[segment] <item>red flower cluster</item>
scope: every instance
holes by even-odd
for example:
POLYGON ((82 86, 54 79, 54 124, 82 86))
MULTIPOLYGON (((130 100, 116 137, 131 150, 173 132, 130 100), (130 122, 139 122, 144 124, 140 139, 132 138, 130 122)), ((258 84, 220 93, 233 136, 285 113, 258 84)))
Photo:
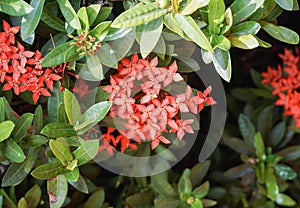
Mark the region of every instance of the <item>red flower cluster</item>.
POLYGON ((275 105, 284 106, 285 112, 284 114, 288 116, 293 116, 296 123, 296 127, 300 127, 300 95, 299 91, 300 87, 299 51, 296 52, 296 56, 290 51, 287 49, 285 49, 283 54, 279 54, 279 56, 283 61, 283 66, 279 65, 276 69, 274 68, 268 67, 268 71, 262 73, 263 78, 262 83, 271 85, 273 88, 272 94, 278 95, 278 99, 275 103, 275 105))
POLYGON ((177 134, 178 139, 182 139, 185 133, 195 133, 190 125, 195 121, 192 119, 182 119, 181 114, 190 112, 197 114, 202 110, 205 104, 210 105, 217 103, 209 95, 211 91, 211 87, 207 88, 204 92, 200 92, 196 95, 193 95, 192 89, 188 84, 185 88, 185 93, 181 94, 171 95, 166 89, 174 82, 178 82, 184 80, 177 71, 177 66, 176 61, 168 67, 157 67, 158 61, 157 57, 149 61, 146 59, 139 59, 137 53, 131 57, 131 60, 123 59, 119 65, 118 72, 110 77, 110 85, 105 86, 103 89, 110 94, 109 100, 113 101, 109 116, 114 118, 118 117, 125 120, 124 126, 123 130, 108 128, 108 132, 101 137, 103 143, 100 147, 100 150, 105 149, 111 154, 120 141, 121 145, 121 153, 127 148, 137 149, 136 143, 139 144, 142 141, 151 141, 152 150, 161 142, 167 144, 172 143, 161 134, 164 132, 172 132, 177 134), (117 137, 112 136, 117 133, 117 137), (135 141, 135 143, 131 143, 131 140, 135 141))
POLYGON ((14 93, 18 96, 20 92, 29 91, 33 93, 32 97, 35 104, 39 100, 40 95, 49 96, 51 95, 49 91, 52 91, 53 87, 53 82, 61 79, 62 77, 58 75, 54 69, 43 69, 40 64, 42 59, 42 54, 38 50, 35 52, 25 50, 24 46, 19 42, 15 43, 15 34, 19 32, 20 26, 11 27, 7 22, 3 20, 3 26, 4 32, 0 32, 0 83, 4 83, 2 90, 4 91, 13 89, 14 93))

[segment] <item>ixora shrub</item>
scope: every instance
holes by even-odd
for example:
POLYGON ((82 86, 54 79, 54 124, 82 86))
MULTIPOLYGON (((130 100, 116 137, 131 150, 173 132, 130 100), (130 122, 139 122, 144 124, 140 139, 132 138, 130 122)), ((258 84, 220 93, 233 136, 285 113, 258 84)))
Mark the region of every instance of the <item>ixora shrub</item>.
MULTIPOLYGON (((299 161, 300 156, 299 131, 300 121, 299 78, 299 59, 298 48, 295 54, 287 49, 279 55, 283 62, 276 68, 271 66, 261 74, 252 69, 251 74, 256 88, 235 88, 228 94, 229 112, 228 121, 221 142, 239 154, 234 153, 220 145, 209 161, 194 161, 185 163, 192 158, 183 159, 184 164, 178 161, 188 152, 182 148, 192 146, 197 137, 196 145, 202 142, 196 133, 205 134, 198 124, 216 125, 209 121, 209 110, 225 102, 215 98, 213 94, 224 89, 214 88, 214 80, 221 78, 227 82, 231 80, 232 70, 230 48, 253 49, 257 47, 270 48, 270 44, 259 38, 261 29, 274 38, 287 44, 298 44, 299 38, 297 33, 283 26, 277 25, 277 18, 285 10, 290 11, 299 9, 298 1, 260 0, 160 0, 124 1, 123 6, 118 2, 102 2, 90 0, 1 0, 0 5, 0 16, 2 21, 0 36, 0 207, 19 208, 52 207, 133 207, 190 207, 197 208, 217 206, 222 207, 299 207, 299 161), (188 73, 193 72, 194 78, 199 67, 200 58, 207 64, 212 63, 216 72, 213 77, 200 77, 204 84, 190 82, 188 73), (101 165, 104 160, 119 171, 109 172, 101 165), (170 167, 179 162, 178 167, 170 167)), ((207 138, 210 148, 214 149, 219 140, 212 142, 207 138)))

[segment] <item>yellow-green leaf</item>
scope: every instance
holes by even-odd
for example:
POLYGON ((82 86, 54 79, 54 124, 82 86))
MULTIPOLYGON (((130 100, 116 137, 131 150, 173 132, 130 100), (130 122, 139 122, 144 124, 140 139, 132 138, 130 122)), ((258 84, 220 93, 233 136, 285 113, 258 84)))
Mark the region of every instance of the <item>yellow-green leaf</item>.
POLYGON ((63 137, 60 137, 55 140, 53 139, 50 140, 49 145, 52 152, 56 157, 56 158, 60 160, 61 163, 65 166, 66 166, 73 160, 73 156, 70 151, 69 147, 67 143, 64 139, 63 137))
POLYGON ((250 34, 248 35, 237 36, 233 35, 229 36, 228 38, 233 46, 243 49, 251 49, 255 48, 259 46, 259 42, 258 41, 253 35, 250 34))
POLYGON ((0 124, 0 142, 4 141, 5 140, 9 137, 13 130, 15 125, 12 121, 5 121, 1 123, 0 124))

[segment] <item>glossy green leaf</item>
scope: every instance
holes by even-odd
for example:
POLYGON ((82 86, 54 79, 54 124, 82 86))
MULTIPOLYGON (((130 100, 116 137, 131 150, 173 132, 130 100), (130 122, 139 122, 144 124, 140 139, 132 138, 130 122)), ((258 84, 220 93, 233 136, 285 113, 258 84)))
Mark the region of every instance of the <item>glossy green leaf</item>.
POLYGON ((264 161, 266 158, 265 151, 265 147, 263 139, 260 133, 261 132, 259 132, 255 134, 254 139, 254 146, 257 158, 262 161, 264 161))
POLYGON ((9 160, 10 159, 13 162, 20 163, 24 161, 26 157, 24 154, 23 150, 21 148, 13 139, 10 138, 5 141, 5 154, 9 160))
POLYGON ((41 65, 44 67, 50 67, 59 65, 67 62, 73 58, 77 57, 79 55, 79 51, 78 53, 77 49, 79 47, 75 46, 70 46, 71 41, 68 42, 64 43, 50 51, 43 59, 41 65))
POLYGON ((33 7, 33 11, 32 11, 28 14, 24 16, 23 17, 21 21, 21 36, 22 40, 24 40, 30 37, 31 34, 35 32, 36 27, 37 27, 40 20, 44 5, 45 1, 46 0, 31 0, 31 1, 30 5, 33 7))
POLYGON ((9 15, 14 16, 23 16, 27 14, 28 14, 33 11, 33 10, 32 6, 31 6, 23 0, 1 0, 0 3, 0 11, 9 15))
POLYGON ((185 15, 189 15, 193 13, 200 8, 205 7, 203 6, 207 6, 210 1, 208 0, 190 0, 192 1, 188 1, 188 3, 183 9, 180 13, 180 14, 185 15))
POLYGON ((231 26, 230 32, 231 34, 236 36, 249 35, 249 34, 254 35, 259 31, 261 27, 260 24, 254 21, 244 21, 246 22, 242 22, 232 27, 231 26))
POLYGON ((88 162, 94 158, 97 154, 99 145, 99 141, 97 140, 91 140, 87 141, 81 142, 81 145, 74 151, 72 153, 75 159, 78 161, 77 165, 80 166, 88 162))
POLYGON ((296 205, 297 204, 296 201, 295 201, 290 197, 287 195, 280 193, 276 196, 276 203, 283 206, 287 206, 292 207, 296 205))
POLYGON ((64 17, 69 24, 69 25, 75 29, 80 30, 81 28, 80 20, 79 19, 74 9, 71 4, 68 0, 57 0, 57 2, 64 17))
POLYGON ((287 28, 282 26, 278 26, 274 24, 266 22, 260 21, 262 22, 259 22, 262 27, 262 29, 266 31, 269 35, 278 40, 289 44, 298 44, 299 42, 299 35, 295 32, 287 28))
POLYGON ((25 137, 30 127, 33 120, 34 114, 30 113, 26 113, 21 116, 16 124, 14 129, 11 135, 12 135, 13 139, 17 142, 18 142, 23 138, 25 137))
POLYGON ((234 25, 245 20, 249 17, 259 8, 263 5, 264 1, 265 0, 236 0, 231 4, 230 8, 232 12, 233 16, 233 23, 234 25))
POLYGON ((173 197, 177 195, 177 194, 175 190, 163 175, 162 173, 160 174, 159 174, 151 176, 151 186, 154 191, 165 197, 173 197))
POLYGON ((192 17, 188 16, 184 16, 177 14, 175 14, 175 19, 178 24, 179 28, 180 26, 181 28, 188 37, 200 47, 208 51, 213 51, 212 47, 211 47, 210 43, 205 35, 198 26, 192 17))
POLYGON ((45 137, 41 135, 30 135, 32 136, 28 136, 23 139, 22 143, 24 143, 24 147, 37 147, 42 145, 48 142, 48 139, 45 137))
POLYGON ((233 178, 240 178, 247 174, 247 173, 252 172, 252 168, 247 164, 241 164, 243 165, 239 165, 229 169, 224 172, 224 176, 226 177, 233 178))
POLYGON ((276 178, 274 173, 274 169, 272 167, 268 167, 266 170, 266 178, 265 178, 267 190, 267 194, 270 199, 274 201, 276 198, 276 197, 279 193, 279 188, 276 182, 276 178))
POLYGON ((54 86, 51 94, 52 94, 48 99, 47 107, 48 111, 48 121, 49 123, 58 122, 58 109, 61 102, 62 104, 64 97, 64 92, 60 92, 60 82, 56 81, 58 82, 54 82, 54 86))
MULTIPOLYGON (((4 121, 5 119, 5 112, 4 101, 2 97, 0 97, 0 123, 4 121)), ((1 138, 0 141, 1 143, 1 138)))
POLYGON ((110 95, 110 94, 103 90, 103 86, 99 86, 97 89, 95 101, 97 103, 104 101, 107 101, 110 95))
POLYGON ((41 197, 42 193, 41 189, 39 185, 35 184, 32 188, 27 191, 25 195, 25 199, 27 203, 28 208, 36 208, 39 204, 41 197))
MULTIPOLYGON (((162 21, 160 19, 160 24, 157 28, 152 31, 143 31, 141 34, 140 45, 140 49, 142 57, 144 58, 150 54, 153 50, 157 44, 161 35, 163 27, 162 21)), ((154 21, 150 22, 147 25, 153 22, 154 21)))
POLYGON ((210 0, 209 3, 208 22, 208 30, 211 35, 216 35, 220 33, 221 27, 220 29, 220 24, 223 22, 225 13, 225 4, 223 0, 210 0))
POLYGON ((297 177, 297 173, 289 166, 282 164, 277 164, 275 167, 275 171, 276 175, 282 178, 283 179, 288 180, 292 180, 296 178, 297 177))
POLYGON ((89 5, 86 9, 87 14, 88 18, 89 25, 92 25, 96 19, 101 8, 101 4, 91 4, 93 5, 89 5))
POLYGON ((64 103, 65 111, 66 113, 70 124, 73 125, 78 122, 81 122, 82 118, 80 107, 80 105, 76 97, 72 92, 67 89, 65 89, 64 96, 64 103))
POLYGON ((275 1, 279 6, 285 10, 293 11, 291 10, 293 10, 294 2, 293 0, 283 0, 285 1, 279 0, 275 0, 275 1))
POLYGON ((35 110, 34 115, 32 128, 32 132, 35 136, 35 134, 39 134, 43 127, 43 110, 41 106, 39 105, 35 110))
POLYGON ((41 52, 44 56, 52 50, 53 50, 53 48, 58 46, 66 42, 68 42, 66 41, 70 39, 69 38, 66 33, 58 33, 58 34, 53 37, 53 38, 48 40, 44 45, 41 50, 41 52), (54 43, 56 45, 53 45, 53 41, 54 43))
POLYGON ((169 13, 165 15, 164 15, 163 19, 164 23, 165 26, 171 31, 181 36, 181 37, 188 38, 184 33, 182 28, 177 26, 179 25, 178 24, 175 19, 175 14, 173 13, 169 13))
POLYGON ((94 81, 99 81, 103 79, 104 79, 103 70, 102 65, 98 56, 87 56, 87 60, 86 58, 87 63, 87 67, 92 76, 94 81))
POLYGON ((88 14, 86 8, 87 7, 82 7, 78 10, 77 15, 79 19, 81 24, 81 28, 83 31, 87 31, 88 30, 90 26, 88 14))
POLYGON ((74 187, 74 188, 83 193, 84 193, 88 194, 89 192, 87 184, 84 179, 80 174, 77 181, 74 181, 68 180, 68 183, 74 187))
POLYGON ((58 176, 49 180, 47 180, 47 190, 49 197, 50 204, 50 208, 59 208, 62 206, 65 201, 68 191, 68 186, 67 181, 63 175, 58 175, 58 176))
POLYGON ((271 130, 271 131, 269 135, 269 140, 268 140, 271 146, 275 146, 278 145, 283 138, 285 134, 286 129, 286 125, 284 121, 283 121, 279 123, 271 130))
POLYGON ((7 139, 11 134, 15 126, 15 124, 11 121, 3 121, 5 122, 1 122, 0 125, 0 142, 1 142, 7 139))
POLYGON ((210 186, 209 181, 207 181, 201 185, 193 190, 193 195, 194 193, 195 197, 200 198, 198 199, 202 198, 208 194, 209 188, 210 186))
POLYGON ((104 190, 100 189, 102 190, 99 190, 93 193, 89 198, 84 204, 83 208, 86 208, 95 207, 95 205, 98 207, 102 207, 105 199, 105 194, 104 190))
POLYGON ((100 9, 100 13, 99 11, 98 15, 95 20, 92 26, 95 26, 104 21, 110 16, 112 9, 112 7, 103 7, 100 9))
POLYGON ((10 104, 4 96, 3 99, 5 112, 5 116, 6 120, 10 120, 11 121, 15 124, 16 124, 18 120, 17 117, 16 117, 14 112, 10 105, 10 104))
POLYGON ((56 157, 56 158, 60 160, 61 163, 65 166, 69 164, 73 159, 73 157, 70 151, 69 147, 67 143, 64 139, 63 137, 60 137, 55 140, 51 139, 49 143, 50 148, 52 152, 56 157))
POLYGON ((146 23, 156 19, 168 13, 168 9, 162 9, 155 3, 150 3, 152 4, 141 5, 137 6, 122 13, 114 20, 111 26, 111 27, 118 28, 125 28, 132 27, 146 23))
POLYGON ((294 146, 288 147, 276 153, 277 154, 282 157, 282 160, 285 161, 291 161, 296 160, 300 158, 300 145, 296 145, 294 146))
POLYGON ((225 81, 229 82, 231 78, 232 69, 231 64, 231 59, 229 51, 225 51, 218 48, 217 47, 214 51, 213 56, 213 63, 217 72, 225 81))
POLYGON ((44 6, 43 11, 41 18, 41 22, 42 21, 50 27, 58 31, 62 32, 66 32, 66 30, 64 26, 64 22, 59 18, 52 14, 50 10, 44 6))
POLYGON ((71 170, 64 174, 64 175, 68 181, 77 181, 79 177, 79 169, 80 168, 76 167, 72 170, 71 170))
MULTIPOLYGON (((225 144, 235 151, 243 154, 250 155, 252 152, 251 146, 249 147, 243 140, 236 138, 228 138, 224 137, 223 142, 224 140, 224 144, 225 144)), ((254 140, 254 137, 253 138, 254 140)))
POLYGON ((105 21, 107 22, 102 22, 97 25, 94 29, 89 32, 89 34, 96 38, 98 41, 102 41, 108 33, 109 31, 109 27, 111 23, 111 21, 105 21))
POLYGON ((213 49, 218 48, 225 51, 230 49, 231 48, 231 44, 230 40, 226 37, 222 35, 215 35, 217 36, 213 36, 211 44, 213 48, 213 49))
POLYGON ((192 183, 190 179, 190 171, 189 169, 185 169, 182 175, 179 180, 178 185, 178 192, 181 193, 188 193, 192 191, 192 183))
POLYGON ((42 129, 41 134, 46 135, 44 136, 55 138, 67 136, 76 136, 77 134, 73 127, 69 124, 63 123, 51 123, 49 124, 48 124, 42 129))
POLYGON ((61 123, 66 123, 68 122, 66 114, 65 107, 64 103, 60 103, 58 107, 58 122, 61 123))
POLYGON ((245 115, 244 114, 240 114, 238 120, 239 129, 241 133, 244 140, 249 147, 253 147, 253 143, 255 134, 255 129, 252 123, 249 118, 245 115))
POLYGON ((105 41, 109 41, 114 40, 121 38, 125 36, 129 33, 131 32, 132 28, 110 28, 108 33, 105 38, 105 41))
POLYGON ((272 105, 265 108, 260 112, 258 116, 257 129, 261 134, 263 138, 268 138, 268 135, 272 127, 273 119, 273 107, 272 105))
POLYGON ((238 48, 245 49, 253 49, 259 46, 259 42, 258 41, 253 35, 249 34, 248 35, 236 36, 233 35, 228 37, 232 45, 238 48))
POLYGON ((42 180, 44 180, 48 179, 53 178, 61 174, 68 172, 68 169, 61 164, 61 162, 57 160, 58 161, 55 161, 41 165, 34 169, 31 173, 32 176, 36 178, 42 180))

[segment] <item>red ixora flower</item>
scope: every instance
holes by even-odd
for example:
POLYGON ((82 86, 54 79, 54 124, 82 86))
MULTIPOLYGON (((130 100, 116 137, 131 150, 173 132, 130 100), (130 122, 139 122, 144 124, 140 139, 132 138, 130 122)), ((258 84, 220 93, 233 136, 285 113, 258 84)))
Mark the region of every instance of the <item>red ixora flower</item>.
POLYGON ((156 57, 151 60, 147 59, 139 59, 138 55, 134 54, 130 59, 123 59, 118 66, 118 73, 111 75, 110 80, 110 84, 103 87, 106 92, 110 93, 109 99, 114 103, 110 110, 109 116, 120 119, 124 121, 121 125, 125 128, 123 130, 115 129, 109 127, 106 134, 104 134, 99 140, 103 142, 100 146, 100 151, 105 149, 110 155, 114 149, 120 148, 121 152, 128 148, 135 150, 140 142, 150 142, 152 149, 156 148, 160 143, 167 144, 172 144, 164 134, 175 133, 180 141, 186 133, 195 133, 191 126, 194 121, 193 119, 180 119, 182 113, 190 113, 197 114, 203 109, 204 105, 212 105, 216 103, 209 95, 212 87, 208 87, 204 92, 194 92, 191 87, 185 84, 179 86, 185 86, 183 94, 177 94, 173 95, 167 89, 176 88, 178 82, 184 83, 183 79, 177 71, 177 65, 175 61, 168 67, 158 67, 158 58, 156 57))
POLYGON ((34 52, 26 50, 23 45, 19 42, 15 43, 15 36, 19 31, 20 27, 18 26, 11 27, 7 22, 3 20, 3 26, 4 32, 0 32, 0 83, 4 83, 2 90, 4 91, 13 89, 14 93, 17 95, 25 91, 29 91, 32 92, 32 98, 34 103, 37 103, 41 95, 46 96, 50 96, 53 89, 53 81, 57 81, 63 78, 61 77, 59 70, 56 70, 56 67, 51 68, 43 69, 40 64, 42 60, 42 54, 38 50, 34 52))
POLYGON ((299 51, 297 47, 295 56, 289 49, 284 49, 284 53, 277 55, 283 60, 283 66, 279 65, 275 68, 268 67, 267 72, 261 72, 263 79, 261 83, 271 85, 273 89, 272 94, 278 96, 278 98, 274 105, 284 106, 285 111, 284 115, 293 117, 295 121, 295 125, 298 129, 300 126, 300 95, 299 91, 300 87, 300 71, 299 67, 300 61, 299 51))

